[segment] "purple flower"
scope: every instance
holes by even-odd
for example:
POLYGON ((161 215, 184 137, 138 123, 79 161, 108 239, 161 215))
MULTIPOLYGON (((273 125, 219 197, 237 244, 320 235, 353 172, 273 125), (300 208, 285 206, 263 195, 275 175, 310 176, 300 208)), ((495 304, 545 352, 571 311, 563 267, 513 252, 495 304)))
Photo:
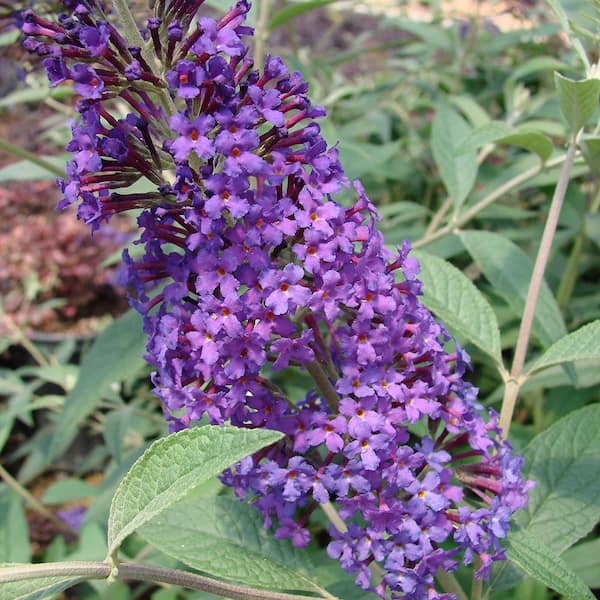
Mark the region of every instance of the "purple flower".
POLYGON ((247 179, 243 177, 229 177, 219 174, 208 177, 205 184, 207 189, 211 194, 205 202, 204 207, 209 217, 214 219, 219 218, 224 210, 228 210, 232 217, 237 218, 242 217, 248 213, 250 205, 246 198, 249 187, 249 183, 247 179))
POLYGON ((70 78, 70 73, 64 62, 63 58, 60 56, 55 56, 45 59, 43 62, 51 86, 55 86, 70 78))
POLYGON ((302 268, 293 264, 287 264, 281 271, 271 270, 266 272, 260 278, 260 283, 263 289, 269 292, 265 300, 266 307, 272 310, 275 315, 280 315, 288 312, 290 308, 299 305, 301 306, 307 303, 311 295, 311 291, 306 287, 299 284, 304 274, 302 268))
POLYGON ((87 507, 83 506, 77 506, 63 510, 57 512, 57 516, 64 522, 73 530, 79 530, 81 527, 84 518, 87 511, 87 507))
POLYGON ((233 28, 226 26, 220 26, 212 19, 204 17, 199 19, 198 26, 203 33, 194 44, 191 48, 192 52, 199 56, 206 54, 212 55, 221 52, 228 56, 238 56, 242 54, 244 50, 244 46, 240 38, 233 28))
POLYGON ((89 52, 90 56, 95 57, 101 56, 107 49, 110 35, 110 28, 104 23, 99 23, 97 27, 85 26, 79 30, 79 38, 84 48, 89 52))
POLYGON ((166 74, 166 78, 171 88, 176 89, 178 97, 189 99, 194 98, 200 94, 200 87, 207 77, 203 68, 188 60, 181 60, 174 69, 170 71, 166 74))
POLYGON ((70 76, 75 83, 74 90, 85 98, 98 99, 102 97, 102 92, 104 88, 104 82, 99 76, 94 69, 83 64, 77 63, 71 69, 70 76))
POLYGON ((169 146, 169 150, 177 161, 186 161, 193 151, 200 159, 206 159, 212 157, 215 151, 213 141, 205 135, 213 128, 215 122, 213 117, 209 115, 201 115, 192 121, 189 121, 182 113, 178 113, 170 118, 170 127, 180 135, 169 146))

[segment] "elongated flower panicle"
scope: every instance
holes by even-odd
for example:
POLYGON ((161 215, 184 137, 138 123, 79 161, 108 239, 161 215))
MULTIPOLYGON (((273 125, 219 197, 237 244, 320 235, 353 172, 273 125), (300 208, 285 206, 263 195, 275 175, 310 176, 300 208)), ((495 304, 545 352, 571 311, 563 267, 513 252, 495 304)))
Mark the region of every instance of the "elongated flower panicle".
POLYGON ((423 599, 454 596, 435 592, 434 577, 439 568, 450 571, 479 557, 479 576, 487 575, 493 561, 504 558, 501 546, 512 513, 526 504, 527 484, 520 478, 521 461, 501 439, 495 413, 484 419, 473 387, 462 379, 469 359, 460 348, 448 353, 449 335, 421 303, 417 261, 409 256, 409 244, 389 252, 375 225, 379 216, 359 183, 354 181, 355 203, 346 208, 333 197, 350 184, 344 176, 336 148, 328 148, 315 121, 325 113, 306 98, 308 86, 297 71, 290 74, 280 58, 268 55, 260 71, 254 68, 243 39, 253 33, 243 23, 250 4, 241 0, 221 20, 195 16, 202 1, 159 0, 141 33, 143 48, 133 47, 112 24, 99 1, 64 1, 67 12, 51 22, 27 11, 22 16, 27 48, 42 55, 52 85, 70 80, 81 97, 69 149, 75 154, 68 166, 60 207, 79 201, 79 216, 95 228, 118 212, 138 209, 143 257, 124 256, 131 302, 142 313, 149 338, 147 359, 157 368, 152 378, 173 431, 207 415, 212 423, 284 431, 284 440, 244 460, 222 476, 224 481, 256 505, 278 538, 290 538, 299 547, 309 543, 308 519, 319 504, 336 501, 348 531, 332 528, 328 551, 363 587, 382 597, 423 599), (293 404, 268 375, 290 367, 306 371, 315 384, 302 401, 293 404), (126 188, 142 180, 150 191, 134 192, 126 188), (381 566, 382 577, 371 575, 374 562, 381 566))

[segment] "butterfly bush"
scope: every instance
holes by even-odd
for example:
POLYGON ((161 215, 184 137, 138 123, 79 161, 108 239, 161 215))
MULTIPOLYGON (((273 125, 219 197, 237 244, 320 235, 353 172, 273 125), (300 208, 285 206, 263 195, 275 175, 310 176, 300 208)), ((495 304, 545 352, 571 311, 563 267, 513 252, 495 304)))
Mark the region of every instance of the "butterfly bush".
POLYGON ((383 598, 453 598, 434 589, 434 574, 478 561, 477 577, 488 576, 492 562, 505 558, 502 546, 512 513, 526 504, 527 483, 521 478, 521 460, 501 437, 495 412, 486 416, 476 400, 477 390, 463 378, 470 359, 420 301, 419 263, 409 255, 409 243, 389 250, 376 226, 378 215, 359 182, 347 181, 335 147, 328 148, 316 121, 325 111, 309 102, 306 83, 299 72, 289 72, 280 58, 268 55, 261 70, 255 69, 244 38, 253 34, 243 23, 250 4, 241 0, 220 20, 196 15, 203 0, 156 0, 152 15, 139 31, 141 47, 133 47, 112 23, 100 1, 63 1, 65 12, 52 21, 27 11, 21 16, 26 48, 42 56, 51 84, 73 81, 80 118, 72 127, 71 153, 59 207, 78 202, 78 216, 96 229, 116 213, 137 209, 143 255, 123 255, 131 304, 142 314, 148 338, 147 359, 155 368, 153 382, 172 431, 184 428, 207 416, 211 423, 280 430, 285 438, 225 472, 222 480, 261 511, 265 525, 300 548, 310 543, 309 520, 318 505, 335 501, 346 526, 331 527, 327 553, 357 578, 355 583, 383 598), (299 369, 312 377, 313 388, 295 404, 273 380, 272 372, 299 369), (352 189, 354 203, 346 207, 334 198, 344 188, 352 189), (142 177, 150 191, 126 190, 142 177))

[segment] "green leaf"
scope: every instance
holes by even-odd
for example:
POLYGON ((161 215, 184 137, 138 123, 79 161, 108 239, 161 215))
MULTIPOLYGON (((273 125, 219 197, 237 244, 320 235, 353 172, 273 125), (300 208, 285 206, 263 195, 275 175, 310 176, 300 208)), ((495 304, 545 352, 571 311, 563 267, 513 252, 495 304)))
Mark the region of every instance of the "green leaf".
POLYGON ((22 499, 14 492, 3 486, 0 490, 0 562, 26 562, 31 560, 31 552, 28 526, 23 507, 22 499))
POLYGON ((552 154, 554 147, 552 141, 545 135, 536 131, 520 130, 516 132, 496 139, 496 143, 515 145, 538 155, 544 163, 552 154))
POLYGON ((512 127, 501 121, 490 121, 473 130, 463 143, 463 151, 466 151, 470 148, 483 146, 495 141, 500 138, 508 136, 515 130, 512 127))
POLYGON ((508 559, 520 567, 523 571, 571 600, 595 600, 595 596, 578 575, 571 570, 558 555, 532 536, 521 531, 516 531, 509 534, 507 541, 508 545, 506 553, 508 559))
POLYGON ((430 211, 420 203, 401 201, 395 201, 377 207, 379 212, 383 219, 381 226, 383 230, 388 229, 397 224, 418 219, 428 214, 430 211))
POLYGON ((375 174, 379 172, 382 166, 400 152, 400 147, 398 142, 379 144, 363 143, 347 139, 342 139, 339 146, 340 154, 340 159, 344 166, 346 171, 346 175, 351 179, 359 178, 367 174, 375 174))
POLYGON ((127 536, 215 475, 219 474, 227 467, 262 448, 279 440, 283 433, 267 430, 249 430, 226 426, 205 426, 181 431, 157 441, 136 461, 119 486, 112 501, 108 526, 108 536, 109 554, 113 553, 127 536))
POLYGON ((501 598, 504 600, 552 600, 553 594, 546 585, 530 577, 527 577, 521 581, 516 587, 512 588, 508 594, 495 595, 496 598, 501 598))
POLYGON ((468 148, 480 147, 493 142, 499 144, 505 144, 514 145, 535 153, 539 155, 542 161, 546 161, 551 155, 553 151, 553 145, 551 140, 545 135, 536 131, 524 129, 515 129, 503 122, 499 121, 491 121, 473 130, 463 143, 461 151, 463 152, 468 150, 468 148))
POLYGON ((51 98, 59 101, 68 98, 74 94, 73 88, 68 86, 61 86, 55 88, 41 87, 18 89, 0 99, 0 108, 7 107, 11 107, 23 103, 28 103, 41 102, 47 98, 51 98))
POLYGON ((562 557, 566 564, 591 588, 600 588, 600 539, 596 539, 591 541, 581 543, 567 550, 562 557))
POLYGON ((595 359, 600 360, 600 319, 582 327, 559 340, 552 345, 531 367, 528 374, 532 374, 548 367, 556 365, 580 360, 595 359))
POLYGON ((410 33, 416 37, 420 38, 425 44, 428 49, 441 49, 450 50, 453 46, 453 40, 449 31, 435 24, 428 23, 400 17, 396 17, 386 20, 391 24, 401 30, 410 33))
MULTIPOLYGON (((511 241, 498 234, 484 231, 461 231, 459 236, 467 250, 478 264, 484 274, 499 295, 504 298, 518 318, 522 315, 533 269, 532 262, 522 250, 511 241)), ((566 328, 559 308, 545 280, 540 289, 532 331, 545 348, 566 334, 566 328)))
MULTIPOLYGON (((524 382, 521 388, 521 393, 523 394, 537 390, 553 388, 567 387, 573 389, 572 379, 565 372, 563 366, 554 366, 535 374, 524 382)), ((581 361, 572 365, 574 368, 578 389, 588 389, 600 384, 600 369, 598 369, 598 361, 581 361)), ((497 403, 501 403, 504 393, 504 384, 500 384, 494 391, 494 392, 485 398, 485 405, 497 403)))
POLYGON ((570 128, 572 133, 576 133, 587 123, 594 113, 598 105, 598 97, 600 93, 600 79, 593 78, 577 81, 564 77, 558 73, 555 73, 555 79, 561 111, 567 122, 570 128))
POLYGON ((565 63, 551 56, 537 56, 527 60, 515 69, 510 76, 510 81, 515 81, 541 71, 546 71, 550 70, 554 71, 560 69, 565 68, 565 63))
POLYGON ((431 143, 433 155, 443 181, 456 209, 460 207, 470 192, 475 182, 478 168, 475 147, 465 147, 464 143, 471 134, 471 128, 463 118, 453 109, 447 105, 441 104, 437 111, 432 126, 431 143))
POLYGON ((21 35, 21 31, 17 28, 13 29, 9 29, 0 34, 0 47, 9 46, 13 44, 18 41, 18 40, 21 35))
MULTIPOLYGON (((53 576, 9 582, 3 582, 0 586, 0 600, 38 600, 54 598, 61 592, 78 583, 85 580, 80 577, 67 577, 63 576, 53 576)), ((2 564, 0 567, 0 577, 5 577, 10 574, 10 569, 14 567, 26 567, 29 565, 23 564, 2 564)))
POLYGON ((452 96, 449 98, 449 102, 460 110, 467 118, 473 127, 478 128, 491 121, 491 118, 484 108, 479 104, 475 100, 471 95, 460 95, 458 96, 452 96))
POLYGON ((337 0, 310 0, 291 3, 275 13, 269 25, 270 30, 273 30, 288 22, 298 16, 311 10, 336 2, 337 0))
POLYGON ((133 406, 128 405, 113 411, 108 414, 104 422, 103 435, 106 447, 117 462, 121 462, 124 446, 125 436, 132 420, 133 414, 133 406))
MULTIPOLYGON (((21 160, 0 168, 0 182, 11 181, 56 180, 56 174, 42 167, 27 160, 21 160)), ((41 157, 50 164, 54 165, 60 169, 64 169, 66 161, 70 155, 61 155, 59 156, 47 156, 41 157)))
POLYGON ((78 532, 78 544, 76 549, 68 555, 68 561, 101 561, 106 555, 107 547, 106 543, 105 526, 94 522, 90 522, 83 525, 78 532))
POLYGON ((234 498, 220 497, 193 497, 179 502, 141 528, 138 533, 149 543, 162 552, 194 568, 215 577, 238 582, 243 581, 246 585, 276 590, 302 590, 315 591, 318 586, 307 576, 312 567, 302 551, 294 548, 291 543, 276 540, 271 532, 265 531, 262 517, 257 509, 234 498))
POLYGON ((572 412, 558 421, 550 428, 537 436, 527 447, 524 452, 525 463, 524 476, 535 481, 536 485, 529 493, 529 501, 527 507, 516 514, 515 522, 551 551, 560 554, 593 529, 600 516, 600 506, 597 501, 600 496, 600 404, 594 404, 572 412))
POLYGON ((46 504, 58 504, 72 500, 95 495, 98 489, 79 479, 71 478, 66 478, 53 483, 48 487, 43 496, 42 501, 46 504))
POLYGON ((590 213, 585 216, 585 231, 588 238, 600 247, 600 213, 590 213))
POLYGON ((111 383, 132 377, 142 369, 145 363, 142 358, 146 340, 142 328, 140 315, 133 311, 129 311, 110 325, 96 340, 82 361, 78 379, 74 387, 65 398, 64 406, 49 448, 48 461, 52 461, 67 448, 77 433, 81 421, 92 412, 105 391, 111 383))
POLYGON ((423 283, 423 303, 447 325, 470 341, 500 364, 502 363, 501 354, 500 335, 495 314, 487 301, 471 281, 455 267, 446 261, 428 253, 419 251, 413 253, 421 265, 420 277, 423 283))
POLYGON ((579 143, 580 148, 586 162, 595 177, 600 177, 600 137, 582 136, 579 143))
POLYGON ((34 376, 45 381, 54 383, 67 391, 73 388, 79 372, 79 366, 70 364, 51 364, 53 365, 27 366, 18 370, 21 375, 25 374, 34 376))
MULTIPOLYGON (((145 443, 141 447, 137 447, 127 452, 120 463, 112 462, 108 467, 104 469, 104 479, 97 487, 96 495, 93 502, 89 507, 85 514, 83 521, 84 525, 88 523, 101 523, 104 527, 109 515, 112 499, 117 488, 129 470, 133 465, 150 445, 149 443, 145 443)), ((98 445, 95 452, 99 455, 99 461, 96 460, 91 464, 104 463, 108 454, 105 448, 98 445)))

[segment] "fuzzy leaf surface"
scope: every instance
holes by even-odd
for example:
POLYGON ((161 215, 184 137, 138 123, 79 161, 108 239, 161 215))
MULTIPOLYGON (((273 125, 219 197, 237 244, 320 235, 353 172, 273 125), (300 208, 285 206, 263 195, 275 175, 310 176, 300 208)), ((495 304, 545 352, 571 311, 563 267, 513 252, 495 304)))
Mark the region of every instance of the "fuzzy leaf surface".
POLYGON ((303 552, 293 547, 289 541, 276 540, 272 533, 264 529, 262 517, 257 509, 234 498, 220 497, 194 497, 182 500, 142 527, 138 533, 149 543, 162 552, 196 569, 215 577, 243 583, 250 586, 278 590, 294 590, 315 591, 317 587, 308 576, 312 566, 303 552))
POLYGON ((584 326, 562 338, 553 344, 532 366, 529 373, 535 373, 543 369, 556 365, 582 360, 600 360, 600 319, 584 326))
POLYGON ((567 565, 577 574, 578 574, 589 587, 594 588, 600 588, 600 539, 598 538, 591 541, 584 542, 573 547, 566 551, 562 557, 567 565))
POLYGON ((423 283, 423 303, 447 325, 462 335, 501 364, 501 351, 500 336, 496 316, 488 302, 470 280, 461 272, 447 261, 428 253, 420 251, 413 254, 421 264, 420 277, 423 283))
POLYGON ((474 185, 478 169, 475 146, 464 144, 471 134, 471 128, 461 115, 448 105, 443 104, 438 107, 432 126, 431 143, 433 155, 443 182, 456 210, 462 205, 474 185))
POLYGON ((227 467, 262 448, 279 440, 283 433, 267 430, 250 430, 227 426, 205 426, 180 431, 157 441, 135 462, 117 489, 111 505, 108 526, 108 540, 109 554, 113 553, 127 536, 214 476, 219 474, 227 467))
MULTIPOLYGON (((500 235, 493 232, 468 230, 460 232, 459 236, 467 250, 480 267, 483 273, 495 289, 505 300, 517 316, 522 315, 534 266, 530 259, 516 244, 500 235)), ((548 285, 543 281, 538 299, 533 327, 534 334, 545 348, 554 342, 566 335, 566 328, 560 310, 548 285)))
POLYGON ((517 530, 508 536, 507 558, 520 567, 523 571, 571 600, 594 600, 595 596, 579 576, 570 569, 561 558, 532 536, 517 530))
POLYGON ((534 438, 524 451, 525 464, 524 477, 535 481, 536 485, 529 493, 529 502, 526 508, 516 513, 515 522, 524 530, 553 552, 559 555, 592 530, 600 518, 600 404, 593 404, 572 412, 558 421, 551 427, 534 438))
POLYGON ((567 78, 555 72, 555 80, 561 111, 573 133, 578 131, 587 123, 594 113, 598 105, 598 99, 600 92, 600 79, 592 78, 578 81, 567 78))

